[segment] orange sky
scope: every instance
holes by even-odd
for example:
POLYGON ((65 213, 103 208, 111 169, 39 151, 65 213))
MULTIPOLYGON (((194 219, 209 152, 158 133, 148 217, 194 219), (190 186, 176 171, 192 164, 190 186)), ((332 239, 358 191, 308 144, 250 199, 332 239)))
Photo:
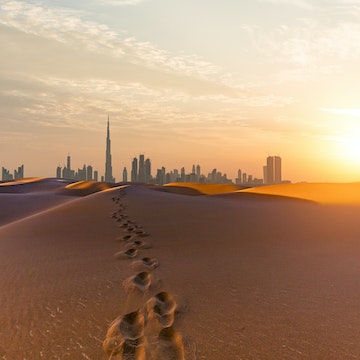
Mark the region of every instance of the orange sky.
POLYGON ((65 164, 67 154, 71 153, 73 169, 90 163, 103 175, 105 160, 106 119, 110 113, 114 176, 120 181, 124 165, 129 168, 132 157, 142 154, 152 159, 153 175, 162 164, 169 170, 184 166, 188 172, 193 164, 200 164, 205 175, 215 167, 234 180, 238 169, 260 178, 267 155, 280 155, 283 160, 283 178, 295 181, 358 181, 360 177, 360 112, 358 87, 360 26, 357 2, 314 0, 293 0, 195 1, 137 0, 67 1, 3 0, 0 4, 0 41, 3 47, 0 62, 0 149, 2 156, 0 165, 12 170, 24 162, 26 176, 55 176, 56 166, 65 164))

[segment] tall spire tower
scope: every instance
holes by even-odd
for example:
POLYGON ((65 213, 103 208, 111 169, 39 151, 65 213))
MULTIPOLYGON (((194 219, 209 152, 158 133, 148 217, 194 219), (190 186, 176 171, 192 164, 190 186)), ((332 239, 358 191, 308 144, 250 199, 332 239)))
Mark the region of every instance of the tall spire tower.
POLYGON ((111 153, 111 142, 110 137, 109 120, 109 116, 108 114, 107 129, 106 149, 106 153, 105 172, 105 182, 109 182, 111 183, 115 182, 115 180, 112 175, 111 153))

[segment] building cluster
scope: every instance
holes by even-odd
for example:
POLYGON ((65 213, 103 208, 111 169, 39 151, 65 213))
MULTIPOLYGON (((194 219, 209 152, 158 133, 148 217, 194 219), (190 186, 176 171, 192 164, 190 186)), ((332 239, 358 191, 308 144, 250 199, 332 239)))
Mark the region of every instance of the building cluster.
MULTIPOLYGON (((165 167, 156 170, 155 176, 152 175, 151 162, 150 158, 145 158, 144 154, 140 154, 138 158, 134 157, 131 163, 131 172, 129 175, 127 168, 123 167, 122 182, 146 183, 163 185, 168 183, 177 182, 211 183, 224 184, 233 184, 232 180, 227 178, 227 175, 215 169, 206 175, 202 174, 200 165, 193 165, 191 172, 187 172, 183 166, 180 170, 176 169, 167 172, 165 167)), ((109 117, 108 116, 107 127, 105 163, 105 173, 99 180, 99 173, 90 165, 85 164, 76 171, 71 168, 71 158, 69 154, 67 157, 67 163, 63 167, 58 166, 56 170, 56 178, 69 179, 79 181, 99 181, 113 183, 117 180, 113 177, 112 166, 111 145, 110 134, 109 117)), ((259 179, 239 169, 235 181, 236 185, 253 186, 277 184, 283 183, 282 176, 282 165, 280 156, 268 156, 266 160, 266 165, 263 166, 263 179, 259 179)), ((13 174, 8 170, 2 167, 2 181, 6 181, 24 178, 24 165, 21 165, 13 174)))
POLYGON ((264 184, 264 180, 262 179, 257 178, 250 174, 248 174, 240 169, 239 169, 237 174, 237 178, 235 179, 235 183, 236 185, 251 186, 261 185, 264 184))
POLYGON ((56 170, 56 177, 58 178, 69 179, 80 181, 98 181, 98 171, 92 169, 94 168, 90 165, 83 165, 83 168, 80 169, 80 168, 76 171, 72 169, 71 168, 71 158, 69 154, 67 157, 67 163, 65 167, 58 166, 56 170))
MULTIPOLYGON (((169 172, 167 172, 165 167, 156 170, 156 174, 153 178, 151 171, 151 161, 148 157, 146 160, 142 153, 139 158, 133 157, 131 169, 131 182, 150 183, 162 185, 167 183, 176 182, 187 182, 210 183, 231 183, 231 180, 227 179, 226 173, 225 175, 215 169, 206 176, 201 173, 200 165, 193 165, 191 173, 186 173, 184 166, 180 170, 174 169, 169 172)), ((126 166, 123 171, 123 182, 128 182, 128 174, 126 166)))
MULTIPOLYGON (((131 182, 152 183, 153 179, 151 175, 151 162, 149 158, 145 159, 144 155, 142 154, 141 154, 138 160, 135 156, 132 161, 131 172, 131 182)), ((128 181, 126 166, 123 171, 123 180, 124 182, 128 181)))
POLYGON ((8 170, 6 168, 2 167, 2 181, 10 181, 16 179, 20 179, 24 178, 24 165, 20 165, 17 170, 15 169, 13 174, 8 170))
POLYGON ((188 174, 183 166, 180 170, 175 169, 167 173, 165 167, 160 168, 162 169, 157 169, 155 180, 154 178, 156 184, 162 185, 167 183, 176 182, 185 182, 208 183, 221 183, 223 184, 232 182, 227 178, 226 174, 223 174, 215 169, 207 175, 201 174, 201 170, 200 165, 192 165, 192 171, 188 174))
POLYGON ((281 158, 278 156, 268 156, 266 160, 266 165, 263 166, 263 179, 256 178, 251 175, 246 174, 248 173, 242 172, 239 168, 237 177, 235 183, 239 185, 254 186, 261 185, 265 184, 266 185, 278 184, 283 183, 282 179, 282 175, 281 158))
MULTIPOLYGON (((191 172, 186 172, 184 166, 180 170, 176 169, 167 172, 164 166, 156 171, 155 176, 152 175, 151 162, 150 158, 145 158, 144 154, 140 154, 138 158, 134 157, 131 163, 131 171, 129 175, 126 167, 124 167, 122 175, 122 181, 126 182, 158 184, 161 185, 174 182, 189 182, 204 183, 233 184, 232 180, 228 179, 226 175, 215 169, 206 175, 202 174, 200 165, 193 165, 191 172)), ((266 165, 263 168, 263 179, 257 178, 239 169, 235 183, 239 185, 248 186, 256 186, 264 184, 278 184, 282 182, 281 167, 281 158, 278 156, 269 156, 266 161, 266 165)), ((98 181, 98 172, 93 170, 92 166, 84 166, 76 172, 70 168, 70 156, 68 156, 66 166, 57 168, 56 175, 59 178, 64 178, 78 180, 98 181)), ((109 117, 108 116, 107 127, 105 163, 105 175, 101 177, 101 181, 112 183, 116 182, 112 172, 111 142, 110 137, 109 117)))

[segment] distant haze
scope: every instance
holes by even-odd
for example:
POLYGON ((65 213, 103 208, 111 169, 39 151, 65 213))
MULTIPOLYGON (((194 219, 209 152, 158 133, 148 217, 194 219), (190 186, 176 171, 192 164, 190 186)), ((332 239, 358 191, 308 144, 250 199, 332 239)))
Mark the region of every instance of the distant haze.
POLYGON ((216 168, 235 180, 238 169, 261 178, 267 155, 281 155, 284 178, 294 181, 360 181, 360 102, 358 89, 360 48, 360 1, 326 0, 92 0, 1 0, 0 5, 0 139, 1 165, 11 170, 25 163, 25 176, 55 176, 56 167, 65 165, 67 154, 71 155, 73 169, 90 163, 103 176, 105 169, 106 122, 109 113, 110 122, 113 174, 117 181, 121 179, 124 165, 129 170, 132 158, 142 153, 152 159, 152 172, 164 165, 167 170, 184 166, 189 172, 193 164, 200 164, 204 173, 216 168))

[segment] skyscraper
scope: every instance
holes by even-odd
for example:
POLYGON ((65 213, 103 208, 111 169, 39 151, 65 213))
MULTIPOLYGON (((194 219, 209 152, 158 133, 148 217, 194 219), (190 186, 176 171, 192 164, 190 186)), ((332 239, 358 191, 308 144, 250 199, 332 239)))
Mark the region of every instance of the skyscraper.
POLYGON ((105 182, 109 182, 111 183, 115 182, 115 180, 112 175, 111 153, 111 142, 110 137, 109 120, 109 116, 108 114, 107 130, 106 149, 106 153, 105 172, 105 176, 104 178, 105 182))
POLYGON ((132 161, 131 178, 131 182, 137 182, 138 180, 138 161, 136 157, 134 157, 132 161))
POLYGON ((274 157, 272 156, 268 156, 267 159, 266 172, 267 172, 266 176, 266 180, 267 184, 273 184, 274 182, 274 157))
POLYGON ((278 184, 282 182, 282 178, 281 171, 282 171, 281 166, 281 158, 279 156, 275 156, 274 159, 274 180, 276 184, 278 184))
POLYGON ((139 164, 138 181, 141 182, 145 182, 145 159, 143 154, 142 153, 139 157, 139 164))
POLYGON ((86 180, 88 181, 92 181, 93 179, 93 167, 90 165, 89 164, 86 168, 86 180))
POLYGON ((145 182, 148 183, 150 182, 152 177, 151 174, 151 162, 149 158, 148 157, 145 161, 145 182))
POLYGON ((268 157, 267 158, 267 164, 264 168, 264 182, 268 184, 278 184, 282 182, 281 167, 281 158, 278 156, 270 156, 268 157))
POLYGON ((128 168, 124 167, 123 172, 123 182, 127 182, 128 180, 128 176, 127 169, 128 168))

